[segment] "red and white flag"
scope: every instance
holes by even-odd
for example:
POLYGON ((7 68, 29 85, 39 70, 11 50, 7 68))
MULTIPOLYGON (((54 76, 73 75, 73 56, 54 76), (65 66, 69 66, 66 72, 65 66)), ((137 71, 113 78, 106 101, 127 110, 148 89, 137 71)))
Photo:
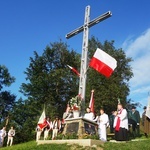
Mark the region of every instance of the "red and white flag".
POLYGON ((94 114, 94 90, 91 91, 91 96, 90 100, 89 107, 92 113, 93 112, 94 114))
POLYGON ((44 109, 40 117, 38 122, 38 126, 41 130, 45 128, 48 124, 47 119, 46 121, 45 109, 44 109))
POLYGON ((112 57, 102 50, 98 48, 97 47, 96 53, 95 51, 94 55, 90 61, 89 66, 93 68, 99 72, 100 73, 107 77, 110 77, 112 73, 117 66, 117 61, 112 57))
POLYGON ((76 75, 80 76, 80 73, 74 68, 68 65, 67 65, 76 75))

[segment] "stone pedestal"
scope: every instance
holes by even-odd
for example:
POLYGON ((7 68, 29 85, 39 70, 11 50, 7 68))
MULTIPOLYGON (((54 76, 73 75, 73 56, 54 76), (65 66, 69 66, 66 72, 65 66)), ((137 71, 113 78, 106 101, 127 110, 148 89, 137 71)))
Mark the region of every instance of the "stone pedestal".
POLYGON ((87 134, 93 135, 97 134, 97 123, 93 121, 86 119, 82 117, 77 117, 79 118, 70 118, 65 120, 65 125, 64 129, 63 134, 69 134, 73 133, 77 134, 79 138, 82 138, 82 135, 87 134))
POLYGON ((105 143, 99 140, 87 139, 69 139, 67 140, 39 140, 37 141, 37 145, 46 144, 67 144, 65 143, 69 144, 73 144, 71 145, 76 144, 77 144, 81 146, 85 146, 83 147, 88 146, 95 146, 96 145, 97 146, 102 145, 103 147, 104 144, 105 143))

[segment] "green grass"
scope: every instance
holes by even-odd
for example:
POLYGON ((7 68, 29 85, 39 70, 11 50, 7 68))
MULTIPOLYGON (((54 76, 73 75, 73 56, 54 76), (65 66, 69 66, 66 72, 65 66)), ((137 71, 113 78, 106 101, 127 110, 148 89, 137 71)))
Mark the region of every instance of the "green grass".
MULTIPOLYGON (((96 150, 96 148, 90 147, 85 147, 85 148, 81 146, 75 145, 59 144, 49 144, 41 145, 37 145, 35 141, 32 141, 30 142, 19 144, 14 145, 10 147, 4 147, 0 149, 3 150, 96 150)), ((150 150, 150 139, 140 139, 140 141, 130 141, 126 143, 123 142, 121 143, 106 142, 104 145, 103 149, 106 150, 150 150)))
POLYGON ((130 141, 126 143, 115 143, 109 142, 105 143, 104 150, 150 150, 150 139, 146 139, 148 140, 134 141, 130 141))
POLYGON ((17 144, 10 147, 4 147, 0 149, 3 150, 67 150, 67 149, 69 150, 70 146, 68 146, 65 144, 58 145, 54 144, 36 145, 38 144, 34 141, 30 141, 32 142, 29 142, 21 144, 17 144))
POLYGON ((60 144, 51 144, 37 145, 38 144, 34 141, 29 142, 20 144, 18 144, 14 145, 10 147, 6 147, 0 148, 2 150, 86 150, 84 149, 89 150, 96 150, 96 148, 92 148, 90 147, 83 148, 82 146, 77 145, 73 144, 75 145, 60 144))

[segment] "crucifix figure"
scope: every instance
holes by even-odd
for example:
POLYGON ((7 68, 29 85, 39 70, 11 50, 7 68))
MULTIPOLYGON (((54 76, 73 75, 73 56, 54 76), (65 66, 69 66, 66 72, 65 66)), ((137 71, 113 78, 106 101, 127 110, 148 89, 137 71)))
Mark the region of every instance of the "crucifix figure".
POLYGON ((84 115, 85 103, 85 97, 86 87, 86 83, 87 73, 86 75, 87 70, 87 66, 88 50, 88 40, 89 32, 89 28, 102 21, 106 19, 112 15, 113 14, 109 11, 100 16, 96 18, 91 21, 90 20, 90 6, 86 6, 85 13, 84 25, 83 25, 76 29, 66 35, 67 40, 68 39, 83 31, 83 35, 82 52, 81 60, 80 73, 79 90, 78 94, 81 96, 82 100, 83 104, 82 102, 82 108, 81 113, 82 117, 84 115))

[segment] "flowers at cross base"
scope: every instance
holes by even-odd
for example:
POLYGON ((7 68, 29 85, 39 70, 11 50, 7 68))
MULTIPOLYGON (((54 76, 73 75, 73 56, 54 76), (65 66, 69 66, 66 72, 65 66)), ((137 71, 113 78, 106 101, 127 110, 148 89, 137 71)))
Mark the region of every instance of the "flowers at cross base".
POLYGON ((80 110, 81 110, 82 100, 81 96, 79 95, 75 96, 77 97, 72 97, 69 102, 71 109, 75 111, 80 110))

